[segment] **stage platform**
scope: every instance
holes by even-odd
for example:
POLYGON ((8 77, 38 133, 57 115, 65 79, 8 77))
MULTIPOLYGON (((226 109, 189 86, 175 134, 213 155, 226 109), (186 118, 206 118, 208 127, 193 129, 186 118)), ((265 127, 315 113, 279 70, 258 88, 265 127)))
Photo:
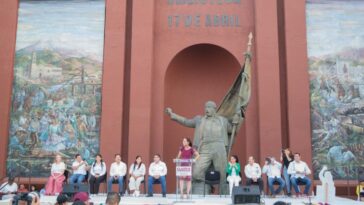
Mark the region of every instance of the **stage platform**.
MULTIPOLYGON (((231 198, 222 196, 222 197, 215 195, 209 195, 205 197, 201 196, 193 196, 192 199, 184 200, 180 200, 176 201, 176 195, 170 194, 165 198, 157 194, 152 197, 143 197, 145 196, 137 197, 133 197, 125 196, 121 198, 120 205, 171 205, 175 204, 182 205, 186 204, 187 205, 191 204, 198 205, 228 205, 232 204, 231 198)), ((275 198, 262 197, 262 204, 269 205, 273 205, 276 201, 280 201, 289 202, 293 205, 302 205, 307 204, 311 201, 312 204, 319 204, 315 197, 308 198, 294 198, 282 196, 278 196, 275 198)), ((364 205, 364 202, 361 202, 345 198, 337 197, 334 203, 329 205, 364 205)), ((105 205, 106 195, 99 195, 97 196, 91 196, 91 202, 96 205, 102 204, 105 205)), ((43 196, 41 199, 41 204, 48 205, 54 205, 56 201, 56 196, 43 196)), ((4 201, 0 201, 0 205, 9 204, 9 201, 2 200, 4 201)))

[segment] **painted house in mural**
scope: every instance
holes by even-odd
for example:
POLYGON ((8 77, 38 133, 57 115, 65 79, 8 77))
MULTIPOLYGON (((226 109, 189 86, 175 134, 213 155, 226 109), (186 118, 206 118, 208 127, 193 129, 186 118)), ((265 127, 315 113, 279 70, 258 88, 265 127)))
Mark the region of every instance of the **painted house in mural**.
POLYGON ((62 79, 62 74, 63 70, 62 68, 53 66, 54 65, 46 64, 48 65, 37 64, 37 56, 36 52, 33 52, 32 55, 31 63, 29 69, 29 76, 26 76, 32 79, 38 80, 47 79, 57 78, 59 81, 61 77, 62 79))

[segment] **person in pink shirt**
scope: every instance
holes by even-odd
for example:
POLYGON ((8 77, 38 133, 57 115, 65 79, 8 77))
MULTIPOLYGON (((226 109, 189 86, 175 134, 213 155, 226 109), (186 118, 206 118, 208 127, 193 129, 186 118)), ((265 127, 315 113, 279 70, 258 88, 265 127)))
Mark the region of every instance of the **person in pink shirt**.
MULTIPOLYGON (((186 138, 183 138, 182 145, 182 146, 179 151, 177 158, 182 159, 198 159, 199 157, 199 153, 192 147, 192 143, 190 139, 186 138)), ((191 178, 190 176, 186 176, 184 177, 179 177, 179 181, 181 196, 181 198, 188 198, 188 194, 190 194, 191 186, 191 178), (184 189, 184 184, 186 181, 187 187, 186 194, 183 193, 184 189)), ((182 166, 191 166, 191 163, 187 163, 181 163, 182 166)))

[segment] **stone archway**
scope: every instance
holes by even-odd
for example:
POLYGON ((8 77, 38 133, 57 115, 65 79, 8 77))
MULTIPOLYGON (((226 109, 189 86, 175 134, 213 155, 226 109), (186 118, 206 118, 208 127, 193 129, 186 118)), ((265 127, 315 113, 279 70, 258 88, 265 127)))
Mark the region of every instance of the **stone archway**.
MULTIPOLYGON (((207 100, 214 100, 218 105, 229 89, 235 79, 241 68, 240 64, 236 58, 228 51, 220 46, 209 44, 197 44, 186 48, 179 52, 172 60, 169 65, 165 76, 164 107, 171 107, 173 111, 186 117, 191 118, 195 115, 204 115, 204 105, 207 100)), ((175 187, 175 171, 172 159, 176 157, 178 149, 181 145, 183 136, 193 138, 193 128, 186 128, 172 121, 168 117, 164 117, 164 123, 163 154, 164 160, 169 168, 167 179, 169 184, 168 190, 173 191, 175 187)), ((245 147, 243 142, 241 147, 245 147)), ((244 142, 246 140, 238 140, 244 142)))

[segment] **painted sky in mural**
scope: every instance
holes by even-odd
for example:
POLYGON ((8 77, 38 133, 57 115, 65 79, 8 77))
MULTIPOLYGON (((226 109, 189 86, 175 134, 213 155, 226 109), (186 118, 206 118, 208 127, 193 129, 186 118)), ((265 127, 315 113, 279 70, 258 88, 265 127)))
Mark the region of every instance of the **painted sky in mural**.
POLYGON ((313 167, 315 171, 315 179, 323 165, 328 165, 332 170, 335 179, 356 178, 356 166, 364 164, 364 54, 364 9, 364 1, 344 0, 308 0, 306 5, 307 23, 307 32, 310 82, 311 116, 313 163, 313 167))
POLYGON ((14 70, 13 93, 10 123, 7 168, 8 174, 28 176, 48 176, 50 171, 50 165, 56 153, 61 154, 69 166, 76 152, 80 154, 91 163, 92 158, 99 150, 99 138, 101 107, 102 63, 103 55, 105 6, 104 0, 64 0, 54 1, 50 0, 40 1, 20 0, 16 46, 16 52, 14 70))

